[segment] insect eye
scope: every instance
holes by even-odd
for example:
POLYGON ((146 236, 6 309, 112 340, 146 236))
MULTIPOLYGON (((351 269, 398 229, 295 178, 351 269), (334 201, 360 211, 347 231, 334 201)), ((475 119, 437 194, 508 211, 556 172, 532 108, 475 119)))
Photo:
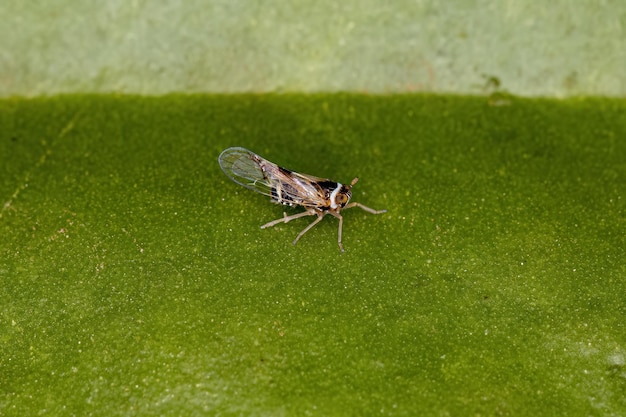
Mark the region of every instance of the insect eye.
POLYGON ((339 205, 343 205, 347 203, 348 199, 348 196, 345 194, 341 194, 337 196, 338 203, 339 205))

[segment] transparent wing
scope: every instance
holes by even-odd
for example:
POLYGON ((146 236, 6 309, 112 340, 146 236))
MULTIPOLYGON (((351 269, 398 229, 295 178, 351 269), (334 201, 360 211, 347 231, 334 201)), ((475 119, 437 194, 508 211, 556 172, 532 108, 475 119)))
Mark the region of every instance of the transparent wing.
POLYGON ((252 152, 244 148, 238 147, 232 147, 223 151, 218 158, 220 166, 224 173, 235 182, 245 187, 262 194, 272 196, 272 187, 270 181, 262 168, 262 161, 269 163, 259 156, 252 152))

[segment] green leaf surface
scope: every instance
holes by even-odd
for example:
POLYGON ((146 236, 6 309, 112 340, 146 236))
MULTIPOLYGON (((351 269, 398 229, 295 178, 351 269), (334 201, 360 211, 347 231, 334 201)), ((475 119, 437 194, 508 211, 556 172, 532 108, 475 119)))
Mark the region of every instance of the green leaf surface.
POLYGON ((72 96, 0 100, 0 300, 0 415, 178 415, 267 416, 561 415, 616 416, 626 414, 626 219, 626 103, 619 99, 532 100, 507 97, 299 95, 171 96, 153 98, 126 96, 72 96), (389 212, 376 216, 354 208, 344 212, 344 255, 337 248, 337 220, 329 216, 294 245, 290 243, 312 217, 262 230, 259 226, 296 209, 282 207, 230 181, 219 169, 216 156, 229 146, 243 146, 288 169, 345 182, 359 176, 352 200, 389 212))

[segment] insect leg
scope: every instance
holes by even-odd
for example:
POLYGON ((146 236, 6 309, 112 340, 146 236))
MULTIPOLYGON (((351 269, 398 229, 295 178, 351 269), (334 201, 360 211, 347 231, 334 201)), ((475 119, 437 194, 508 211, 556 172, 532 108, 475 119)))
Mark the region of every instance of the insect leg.
POLYGON ((339 213, 330 211, 332 212, 329 212, 335 217, 339 219, 338 234, 338 242, 339 248, 342 253, 344 252, 344 248, 342 244, 342 237, 343 217, 339 213))
POLYGON ((381 214, 387 212, 387 210, 376 210, 366 206, 357 202, 353 202, 348 204, 343 208, 344 210, 350 208, 354 207, 358 207, 370 213, 375 214, 381 214))
POLYGON ((298 241, 305 233, 322 220, 325 214, 326 213, 313 211, 314 212, 310 214, 317 214, 318 218, 315 220, 299 233, 295 240, 292 243, 295 245, 298 241))
POLYGON ((280 223, 286 223, 290 221, 301 217, 313 215, 317 213, 314 209, 311 209, 306 211, 289 216, 288 216, 284 212, 284 217, 270 222, 265 224, 260 227, 263 229, 268 228, 280 223))

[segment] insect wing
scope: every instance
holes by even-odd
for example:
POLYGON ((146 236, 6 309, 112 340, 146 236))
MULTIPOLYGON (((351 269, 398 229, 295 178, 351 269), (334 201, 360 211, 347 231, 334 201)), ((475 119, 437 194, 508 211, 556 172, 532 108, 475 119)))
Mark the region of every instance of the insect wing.
POLYGON ((275 202, 288 205, 301 205, 307 207, 318 207, 326 205, 325 191, 319 184, 333 183, 328 180, 304 174, 300 174, 280 167, 275 164, 244 148, 232 147, 222 152, 218 159, 222 170, 235 182, 254 191, 271 197, 275 202))
POLYGON ((272 196, 272 187, 262 167, 262 164, 272 164, 247 149, 239 147, 232 147, 223 151, 218 158, 220 166, 225 174, 235 182, 247 188, 265 195, 272 196))

